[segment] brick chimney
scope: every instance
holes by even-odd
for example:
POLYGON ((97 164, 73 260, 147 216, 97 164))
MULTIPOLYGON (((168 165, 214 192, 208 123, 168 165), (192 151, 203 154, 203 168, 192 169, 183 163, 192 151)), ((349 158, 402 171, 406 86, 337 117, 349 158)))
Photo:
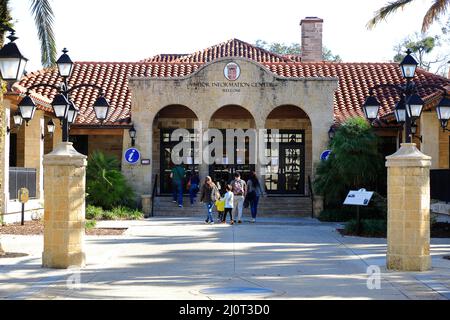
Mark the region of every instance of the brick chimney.
POLYGON ((314 62, 323 60, 323 19, 316 17, 306 17, 305 19, 301 20, 300 24, 302 31, 302 62, 314 62))

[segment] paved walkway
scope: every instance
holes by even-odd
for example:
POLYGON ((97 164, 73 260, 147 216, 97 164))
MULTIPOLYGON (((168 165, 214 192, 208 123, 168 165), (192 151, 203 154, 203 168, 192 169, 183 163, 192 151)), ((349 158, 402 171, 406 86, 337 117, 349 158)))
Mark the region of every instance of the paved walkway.
POLYGON ((41 269, 42 237, 2 236, 2 244, 8 251, 29 253, 28 257, 9 259, 0 259, 0 299, 184 299, 191 300, 214 299, 437 299, 450 299, 450 261, 442 259, 444 255, 450 255, 450 239, 433 239, 432 253, 434 270, 424 273, 395 273, 385 271, 386 240, 382 239, 373 239, 342 237, 335 230, 336 224, 323 224, 311 219, 261 219, 257 225, 246 224, 233 227, 225 225, 208 226, 192 218, 166 218, 134 222, 108 223, 112 226, 125 225, 130 227, 124 237, 87 237, 86 246, 88 266, 79 273, 75 271, 41 269), (369 266, 380 266, 381 272, 381 289, 369 290, 367 284, 367 270, 369 266), (79 279, 81 285, 73 285, 79 279))

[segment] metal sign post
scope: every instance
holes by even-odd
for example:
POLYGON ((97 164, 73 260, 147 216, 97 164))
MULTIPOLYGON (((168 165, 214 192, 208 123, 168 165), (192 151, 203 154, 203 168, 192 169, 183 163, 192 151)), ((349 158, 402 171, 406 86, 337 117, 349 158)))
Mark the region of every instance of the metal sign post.
POLYGON ((357 208, 357 235, 360 235, 361 224, 360 211, 360 207, 362 206, 367 207, 369 204, 373 196, 374 192, 367 192, 366 189, 361 189, 358 191, 350 191, 344 203, 344 205, 356 206, 357 208))
POLYGON ((24 226, 25 222, 25 205, 29 200, 29 190, 25 188, 21 188, 18 192, 18 199, 21 204, 22 204, 21 221, 21 225, 24 226))

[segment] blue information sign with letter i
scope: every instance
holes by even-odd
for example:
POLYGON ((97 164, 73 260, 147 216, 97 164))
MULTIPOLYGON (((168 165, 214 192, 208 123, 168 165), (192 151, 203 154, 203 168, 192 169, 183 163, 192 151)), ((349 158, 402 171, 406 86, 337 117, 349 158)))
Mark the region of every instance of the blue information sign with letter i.
POLYGON ((129 148, 125 153, 125 159, 127 163, 132 164, 137 164, 141 158, 140 153, 136 148, 129 148))

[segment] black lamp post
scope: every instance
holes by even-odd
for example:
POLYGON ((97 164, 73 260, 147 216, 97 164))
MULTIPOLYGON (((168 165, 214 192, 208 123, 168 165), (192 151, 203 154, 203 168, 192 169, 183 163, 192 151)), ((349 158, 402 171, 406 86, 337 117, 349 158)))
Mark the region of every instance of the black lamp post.
MULTIPOLYGON (((413 137, 417 131, 416 121, 420 118, 424 107, 424 102, 418 94, 419 88, 432 88, 441 90, 446 94, 447 90, 441 86, 433 85, 422 85, 418 86, 412 81, 415 75, 418 65, 417 61, 411 56, 411 50, 407 49, 407 54, 400 64, 402 75, 406 82, 404 85, 386 84, 382 84, 375 86, 370 89, 370 94, 363 106, 364 113, 367 119, 372 123, 378 118, 379 112, 381 105, 375 97, 375 90, 380 89, 387 88, 396 90, 400 96, 400 100, 396 105, 394 113, 398 123, 405 127, 406 135, 406 142, 411 143, 413 137)), ((438 117, 445 131, 450 115, 450 102, 448 98, 444 97, 439 104, 437 108, 438 117)))
POLYGON ((28 88, 27 94, 19 104, 19 108, 21 108, 21 115, 26 122, 30 121, 33 117, 36 107, 30 95, 30 91, 39 87, 47 87, 57 90, 57 94, 52 101, 52 106, 54 114, 61 122, 63 130, 63 142, 68 142, 70 125, 75 123, 79 110, 77 106, 70 100, 70 94, 77 89, 89 87, 98 90, 100 94, 93 106, 98 120, 102 123, 107 119, 110 107, 108 102, 104 96, 103 88, 90 84, 81 84, 69 88, 68 81, 72 73, 74 64, 68 54, 68 50, 64 48, 62 56, 57 61, 58 72, 60 77, 62 78, 62 82, 58 85, 54 85, 42 83, 34 85, 28 88))
POLYGON ((26 65, 29 60, 23 56, 17 46, 15 42, 18 39, 15 35, 14 30, 10 29, 11 33, 8 37, 10 41, 8 44, 4 45, 0 51, 0 72, 3 80, 10 82, 19 81, 23 74, 24 74, 26 65))
POLYGON ((129 131, 129 135, 132 141, 132 147, 136 146, 135 145, 136 138, 137 134, 137 132, 134 126, 134 124, 131 129, 129 131))
POLYGON ((437 114, 444 132, 446 131, 450 131, 447 127, 450 119, 450 99, 447 97, 443 98, 440 103, 436 108, 437 114))

